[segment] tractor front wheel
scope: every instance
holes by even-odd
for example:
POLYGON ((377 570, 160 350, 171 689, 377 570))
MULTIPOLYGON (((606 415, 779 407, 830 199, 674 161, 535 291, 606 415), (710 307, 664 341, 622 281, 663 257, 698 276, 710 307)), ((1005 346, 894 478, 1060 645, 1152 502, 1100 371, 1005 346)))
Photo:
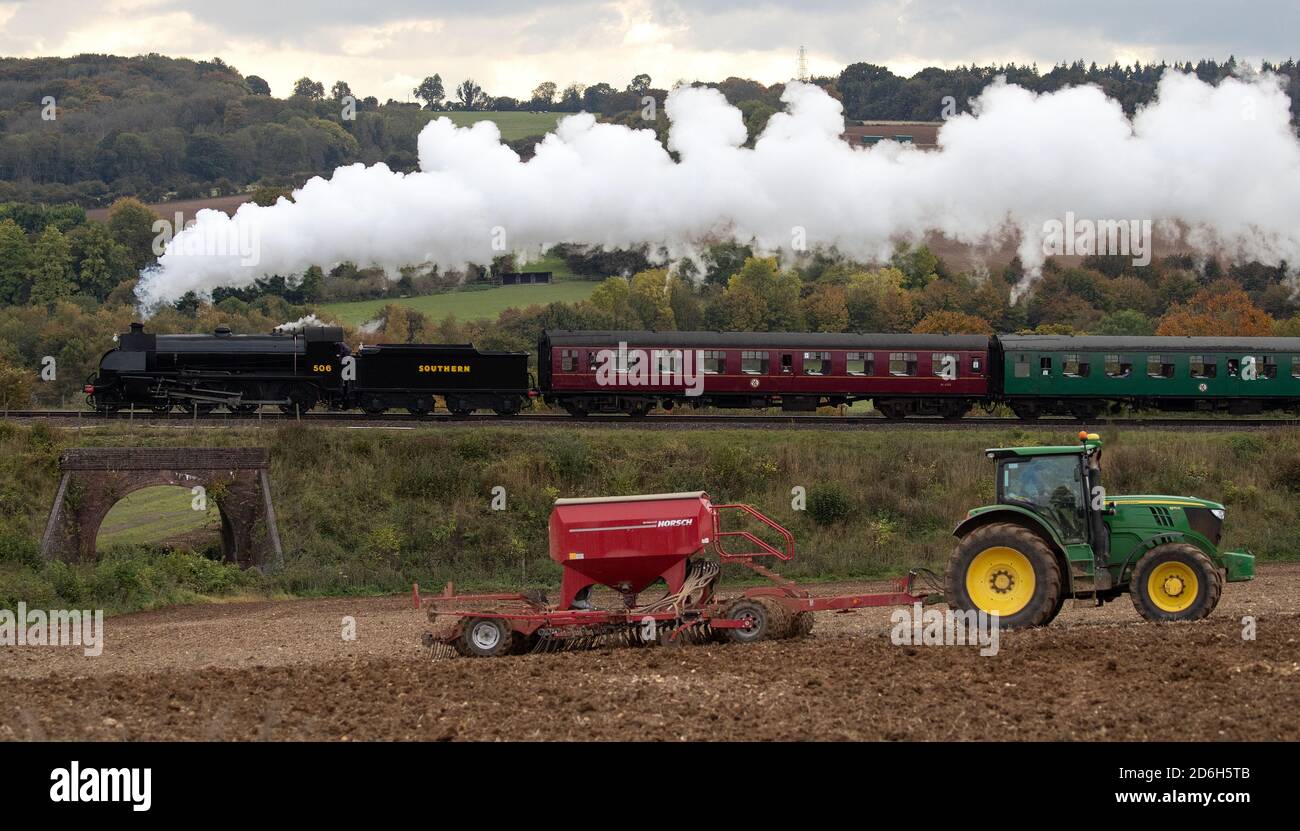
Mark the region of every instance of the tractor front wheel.
POLYGON ((1158 622, 1198 620, 1207 616, 1216 607, 1222 592, 1222 577, 1208 556, 1197 547, 1184 543, 1170 543, 1154 547, 1142 557, 1134 570, 1130 585, 1132 601, 1139 614, 1149 621, 1158 622))
POLYGON ((1049 622, 1058 610, 1061 591, 1061 573, 1057 558, 1042 537, 1025 527, 1014 523, 994 523, 973 530, 960 540, 949 560, 945 577, 945 598, 950 608, 962 611, 980 611, 999 614, 999 625, 1008 628, 1041 626, 1049 622))

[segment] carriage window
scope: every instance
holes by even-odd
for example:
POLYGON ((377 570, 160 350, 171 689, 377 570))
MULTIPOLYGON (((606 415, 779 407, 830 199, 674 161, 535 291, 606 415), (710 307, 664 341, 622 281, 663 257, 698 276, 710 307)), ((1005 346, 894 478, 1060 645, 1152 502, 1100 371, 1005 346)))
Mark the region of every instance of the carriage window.
POLYGON ((579 363, 579 350, 565 349, 561 351, 561 370, 565 372, 570 372, 577 371, 579 363))
POLYGON ((805 374, 810 375, 829 375, 831 372, 831 352, 805 352, 803 356, 803 369, 805 374))
POLYGON ((846 370, 849 375, 862 376, 874 374, 873 361, 873 353, 865 352, 849 352, 846 356, 846 370))
POLYGON ((1275 356, 1263 356, 1260 372, 1260 377, 1272 379, 1277 377, 1277 364, 1275 356))
POLYGON ((1292 356, 1291 361, 1291 374, 1293 378, 1300 378, 1300 356, 1292 356))
POLYGON ((1120 378, 1127 377, 1131 374, 1132 368, 1132 364, 1126 357, 1115 354, 1106 355, 1105 366, 1105 371, 1107 376, 1120 378))
POLYGON ((1202 379, 1215 378, 1217 374, 1217 363, 1212 356, 1207 360, 1204 355, 1191 355, 1189 358, 1189 365, 1190 373, 1193 378, 1198 378, 1202 379))
POLYGON ((1044 376, 1050 376, 1052 372, 1052 358, 1048 356, 1040 357, 1040 374, 1044 376))
POLYGON ((703 353, 703 364, 702 369, 705 374, 724 374, 726 370, 726 355, 725 351, 717 350, 705 350, 703 353))
POLYGON ((916 353, 910 353, 896 352, 890 354, 890 374, 896 376, 914 376, 917 372, 917 357, 916 353))
POLYGON ((1090 373, 1090 363, 1085 356, 1081 361, 1079 353, 1071 353, 1063 355, 1063 375, 1070 377, 1088 377, 1090 373))
POLYGON ((659 375, 679 373, 682 361, 682 353, 678 350, 656 350, 655 353, 659 375))
POLYGON ((932 353, 931 357, 932 371, 934 375, 942 377, 945 359, 950 359, 950 364, 954 378, 959 374, 959 360, 957 356, 951 353, 932 353))
POLYGON ((1020 354, 1016 356, 1014 368, 1014 375, 1018 378, 1028 378, 1030 374, 1030 369, 1027 355, 1020 354))
POLYGON ((599 363, 598 357, 600 353, 596 350, 590 350, 586 352, 587 362, 587 371, 597 371, 599 363))
POLYGON ((1164 356, 1157 354, 1152 354, 1147 356, 1147 374, 1149 378, 1174 378, 1174 366, 1171 360, 1170 356, 1164 356))
POLYGON ((768 371, 769 352, 765 351, 742 351, 742 372, 746 374, 766 374, 768 371))

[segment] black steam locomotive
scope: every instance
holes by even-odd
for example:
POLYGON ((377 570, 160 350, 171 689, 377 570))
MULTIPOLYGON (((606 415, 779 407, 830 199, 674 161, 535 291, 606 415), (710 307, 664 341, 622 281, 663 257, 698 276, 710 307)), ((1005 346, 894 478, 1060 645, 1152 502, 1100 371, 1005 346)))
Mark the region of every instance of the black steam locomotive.
POLYGON ((431 412, 439 395, 453 413, 461 415, 488 408, 503 416, 517 413, 532 392, 527 353, 479 351, 471 345, 380 345, 363 347, 355 356, 344 342, 339 327, 313 326, 291 333, 264 335, 236 335, 223 325, 210 335, 159 335, 147 333, 137 322, 102 359, 99 371, 88 380, 84 389, 89 404, 100 412, 111 413, 130 407, 164 413, 178 407, 190 413, 206 414, 220 407, 247 414, 269 404, 287 413, 303 413, 319 406, 335 410, 359 409, 371 414, 402 408, 418 416, 431 412))

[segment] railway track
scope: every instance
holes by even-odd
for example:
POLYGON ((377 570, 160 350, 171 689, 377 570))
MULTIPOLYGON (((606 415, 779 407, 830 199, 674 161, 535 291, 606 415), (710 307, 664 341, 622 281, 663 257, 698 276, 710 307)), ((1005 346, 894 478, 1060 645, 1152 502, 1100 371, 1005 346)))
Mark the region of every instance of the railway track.
POLYGON ((365 414, 357 412, 309 412, 299 416, 273 411, 254 413, 213 413, 205 415, 178 413, 157 414, 151 411, 123 411, 108 415, 85 410, 25 410, 0 413, 0 418, 24 421, 46 420, 82 424, 99 424, 143 422, 178 425, 201 422, 204 426, 239 426, 296 421, 311 424, 339 424, 347 426, 494 425, 632 426, 637 428, 716 427, 792 427, 816 429, 910 429, 921 428, 962 429, 974 427, 1121 427, 1139 429, 1165 429, 1186 428, 1232 430, 1300 427, 1300 418, 1212 418, 1110 417, 1083 421, 1067 417, 1047 417, 1026 421, 1012 417, 970 417, 952 421, 936 417, 914 417, 893 422, 880 416, 689 414, 661 414, 635 418, 622 415, 591 415, 580 419, 564 414, 535 414, 504 417, 493 414, 456 416, 443 412, 418 417, 405 413, 365 414))

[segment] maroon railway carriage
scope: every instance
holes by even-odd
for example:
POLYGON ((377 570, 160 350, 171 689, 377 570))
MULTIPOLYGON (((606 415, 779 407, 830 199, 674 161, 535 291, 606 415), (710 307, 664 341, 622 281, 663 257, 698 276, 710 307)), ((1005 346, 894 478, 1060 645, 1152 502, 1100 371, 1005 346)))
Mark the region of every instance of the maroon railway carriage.
POLYGON ((982 336, 958 335, 591 331, 546 331, 539 341, 539 373, 544 399, 576 416, 599 412, 644 415, 657 405, 669 410, 679 404, 733 408, 781 407, 785 411, 808 411, 870 398, 885 416, 936 415, 957 419, 990 394, 989 338, 982 336))

